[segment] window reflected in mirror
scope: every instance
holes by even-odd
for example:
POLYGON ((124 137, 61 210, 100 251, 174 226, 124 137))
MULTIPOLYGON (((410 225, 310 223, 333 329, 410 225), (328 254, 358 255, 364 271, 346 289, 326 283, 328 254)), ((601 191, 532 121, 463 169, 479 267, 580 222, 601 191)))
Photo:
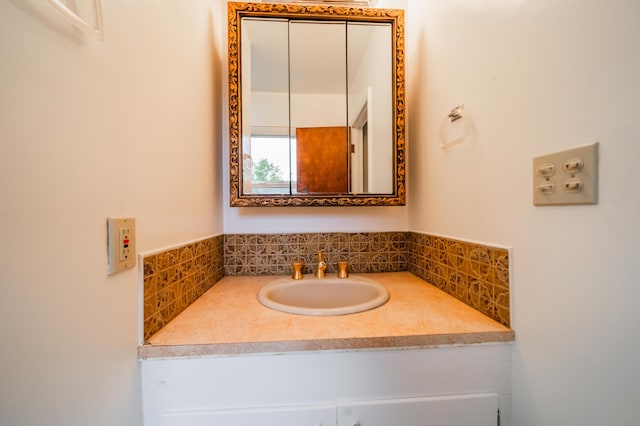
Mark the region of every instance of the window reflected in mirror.
POLYGON ((291 139, 287 135, 279 136, 270 136, 252 135, 250 143, 249 152, 245 154, 245 161, 244 168, 250 174, 245 181, 248 185, 245 189, 245 193, 260 194, 291 194, 296 185, 296 156, 295 139, 291 139))

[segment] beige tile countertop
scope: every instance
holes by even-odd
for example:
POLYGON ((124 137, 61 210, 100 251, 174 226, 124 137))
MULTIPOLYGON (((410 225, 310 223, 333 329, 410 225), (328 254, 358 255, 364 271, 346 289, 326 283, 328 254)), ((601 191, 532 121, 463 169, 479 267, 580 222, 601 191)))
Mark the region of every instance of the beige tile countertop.
POLYGON ((149 339, 147 343, 139 348, 140 359, 252 353, 270 353, 323 350, 353 350, 383 348, 409 348, 514 341, 514 331, 496 322, 409 272, 362 274, 360 275, 374 278, 388 289, 391 297, 386 304, 373 310, 349 315, 316 317, 284 313, 264 307, 255 296, 262 286, 279 277, 267 276, 245 276, 225 277, 177 317, 149 339))

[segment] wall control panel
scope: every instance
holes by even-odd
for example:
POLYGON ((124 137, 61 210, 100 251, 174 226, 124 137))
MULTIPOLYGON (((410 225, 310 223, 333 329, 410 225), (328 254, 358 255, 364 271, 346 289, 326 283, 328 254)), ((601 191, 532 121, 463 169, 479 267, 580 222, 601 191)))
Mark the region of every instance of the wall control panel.
POLYGON ((135 218, 109 218, 107 222, 108 244, 108 271, 110 275, 114 274, 123 270, 132 268, 136 266, 135 243, 135 218))
POLYGON ((533 205, 597 204, 598 168, 598 143, 536 157, 533 161, 533 205))

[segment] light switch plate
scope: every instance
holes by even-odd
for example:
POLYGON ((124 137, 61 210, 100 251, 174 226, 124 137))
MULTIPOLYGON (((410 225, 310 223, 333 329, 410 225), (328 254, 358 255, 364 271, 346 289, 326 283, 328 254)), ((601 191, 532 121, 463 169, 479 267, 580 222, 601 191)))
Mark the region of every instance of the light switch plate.
POLYGON ((135 245, 135 218, 108 218, 107 223, 108 245, 108 273, 111 275, 126 269, 134 268, 136 266, 135 245))
POLYGON ((538 206, 549 205, 598 204, 598 142, 593 144, 533 158, 533 204, 538 206))

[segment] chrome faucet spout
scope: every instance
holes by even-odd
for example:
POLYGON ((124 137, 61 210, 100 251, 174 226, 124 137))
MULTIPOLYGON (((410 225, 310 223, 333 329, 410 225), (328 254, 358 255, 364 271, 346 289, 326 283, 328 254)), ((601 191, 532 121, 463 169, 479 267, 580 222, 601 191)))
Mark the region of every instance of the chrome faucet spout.
POLYGON ((322 253, 318 251, 317 256, 317 266, 315 274, 316 279, 317 278, 324 278, 325 276, 325 271, 327 267, 326 263, 323 259, 322 253))

